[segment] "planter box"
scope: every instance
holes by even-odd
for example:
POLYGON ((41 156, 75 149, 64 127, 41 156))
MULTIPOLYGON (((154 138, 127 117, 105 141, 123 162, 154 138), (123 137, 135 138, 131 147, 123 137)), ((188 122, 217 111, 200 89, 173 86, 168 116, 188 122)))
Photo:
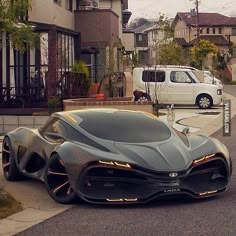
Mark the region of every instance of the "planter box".
POLYGON ((87 98, 69 99, 63 100, 63 106, 65 111, 74 110, 86 109, 91 108, 110 108, 121 109, 139 111, 143 111, 147 112, 152 113, 153 109, 152 106, 152 102, 136 102, 132 101, 132 97, 113 97, 111 98, 99 99, 91 98, 87 98))

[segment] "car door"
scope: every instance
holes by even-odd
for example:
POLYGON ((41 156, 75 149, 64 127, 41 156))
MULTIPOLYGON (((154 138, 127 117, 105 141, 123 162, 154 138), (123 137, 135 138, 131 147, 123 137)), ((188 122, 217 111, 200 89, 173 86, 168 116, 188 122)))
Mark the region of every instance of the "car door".
POLYGON ((171 71, 170 76, 170 82, 168 86, 168 101, 169 103, 178 104, 194 104, 194 80, 193 80, 188 72, 189 71, 171 71))

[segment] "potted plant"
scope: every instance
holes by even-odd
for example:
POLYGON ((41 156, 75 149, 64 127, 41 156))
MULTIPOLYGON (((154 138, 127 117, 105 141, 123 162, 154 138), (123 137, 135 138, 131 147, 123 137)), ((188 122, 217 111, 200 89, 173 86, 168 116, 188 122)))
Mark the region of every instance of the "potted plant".
POLYGON ((85 96, 87 96, 88 93, 90 88, 91 82, 89 76, 89 71, 87 65, 81 60, 77 61, 76 60, 72 67, 72 74, 73 72, 76 76, 75 81, 74 88, 79 87, 79 85, 82 85, 83 87, 82 95, 85 96), (82 81, 77 81, 79 79, 82 81), (76 83, 77 82, 79 83, 76 83))

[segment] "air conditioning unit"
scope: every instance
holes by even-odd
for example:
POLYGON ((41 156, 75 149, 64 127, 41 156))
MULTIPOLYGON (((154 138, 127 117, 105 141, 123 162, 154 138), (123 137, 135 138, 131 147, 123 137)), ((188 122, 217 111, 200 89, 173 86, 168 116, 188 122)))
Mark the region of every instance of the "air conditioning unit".
POLYGON ((82 0, 80 4, 80 9, 89 9, 98 8, 99 4, 99 0, 82 0))

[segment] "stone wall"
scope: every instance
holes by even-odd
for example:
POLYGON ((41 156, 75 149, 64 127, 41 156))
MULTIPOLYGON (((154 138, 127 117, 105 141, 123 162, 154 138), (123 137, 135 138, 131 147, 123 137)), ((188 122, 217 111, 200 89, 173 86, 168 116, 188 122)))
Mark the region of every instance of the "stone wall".
POLYGON ((89 98, 69 99, 63 100, 63 106, 65 111, 74 110, 86 109, 91 108, 110 108, 121 109, 139 111, 143 111, 147 112, 152 113, 153 108, 152 107, 152 102, 134 102, 131 97, 120 97, 114 98, 108 98, 101 100, 100 100, 93 98, 89 98))
POLYGON ((8 116, 2 115, 4 116, 0 116, 0 135, 6 134, 6 133, 11 131, 19 127, 38 128, 47 120, 49 116, 8 116))

